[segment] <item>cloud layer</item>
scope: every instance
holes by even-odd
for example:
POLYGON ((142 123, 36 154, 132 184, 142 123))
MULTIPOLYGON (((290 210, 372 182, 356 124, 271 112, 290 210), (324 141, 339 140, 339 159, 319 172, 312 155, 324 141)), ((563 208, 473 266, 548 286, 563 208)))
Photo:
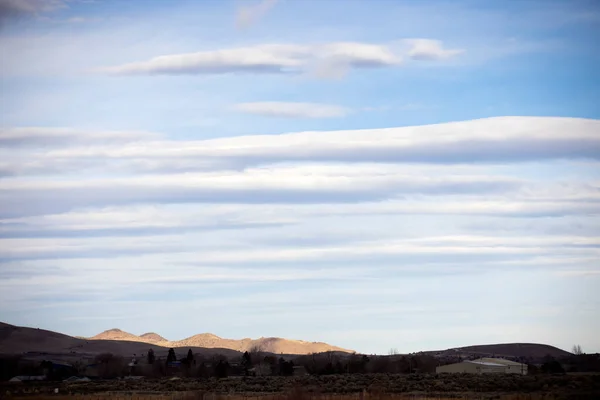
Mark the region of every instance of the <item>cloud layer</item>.
MULTIPOLYGON (((600 153, 599 121, 594 120, 566 118, 498 117, 488 119, 415 127, 360 130, 356 131, 302 132, 268 136, 258 135, 196 141, 151 140, 159 137, 155 134, 135 132, 104 132, 80 133, 72 129, 9 129, 0 133, 0 140, 7 146, 5 151, 0 150, 3 160, 0 164, 0 172, 6 176, 39 174, 45 171, 56 172, 92 171, 99 168, 115 172, 183 172, 240 169, 285 162, 401 163, 465 164, 480 164, 553 160, 598 160, 600 153), (70 144, 61 148, 41 151, 34 147, 36 143, 50 144, 71 138, 70 144), (13 146, 35 148, 15 152, 13 146), (89 143, 84 147, 79 143, 89 143)), ((339 107, 292 103, 249 103, 237 107, 245 112, 292 117, 332 117, 346 110, 339 107)))

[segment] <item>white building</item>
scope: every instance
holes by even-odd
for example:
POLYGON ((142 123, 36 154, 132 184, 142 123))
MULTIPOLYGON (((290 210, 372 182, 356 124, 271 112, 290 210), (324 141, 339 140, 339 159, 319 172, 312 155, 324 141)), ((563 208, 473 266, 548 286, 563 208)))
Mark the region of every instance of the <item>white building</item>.
POLYGON ((471 373, 475 374, 494 373, 513 373, 525 375, 527 374, 527 365, 503 359, 487 358, 481 358, 481 359, 470 361, 465 361, 458 363, 436 367, 436 373, 471 373))
POLYGON ((501 364, 479 361, 463 361, 463 362, 436 367, 436 373, 471 373, 475 374, 492 373, 505 373, 505 366, 501 364))

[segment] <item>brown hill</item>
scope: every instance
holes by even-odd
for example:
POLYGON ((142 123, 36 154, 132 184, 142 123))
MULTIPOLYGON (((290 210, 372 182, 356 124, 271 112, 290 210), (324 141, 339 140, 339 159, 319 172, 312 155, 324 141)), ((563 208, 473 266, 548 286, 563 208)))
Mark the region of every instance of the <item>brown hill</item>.
POLYGON ((310 342, 298 340, 292 340, 272 337, 270 338, 262 338, 252 341, 250 348, 257 347, 264 351, 279 354, 305 354, 330 352, 352 353, 355 351, 334 346, 321 342, 310 342))
POLYGON ((352 353, 354 351, 319 342, 308 342, 304 341, 279 338, 264 338, 254 339, 246 338, 237 340, 221 338, 211 333, 203 333, 179 341, 169 342, 171 346, 182 347, 190 346, 208 348, 225 348, 241 352, 256 350, 277 354, 299 355, 335 351, 333 352, 352 353))
POLYGON ((148 332, 150 333, 145 333, 139 336, 142 339, 151 343, 169 342, 168 341, 168 340, 154 332, 148 332))
POLYGON ((114 329, 107 330, 89 339, 92 340, 121 340, 130 341, 145 342, 138 336, 121 330, 116 328, 114 329))

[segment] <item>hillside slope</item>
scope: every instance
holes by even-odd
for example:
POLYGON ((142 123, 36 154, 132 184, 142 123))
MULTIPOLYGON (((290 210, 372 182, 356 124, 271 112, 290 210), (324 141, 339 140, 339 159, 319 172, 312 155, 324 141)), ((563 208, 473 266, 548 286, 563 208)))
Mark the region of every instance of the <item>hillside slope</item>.
POLYGON ((504 344, 494 344, 470 346, 451 349, 451 351, 457 351, 461 353, 469 353, 475 355, 493 355, 499 357, 522 357, 539 359, 548 356, 559 358, 571 355, 571 353, 553 346, 544 344, 528 343, 508 343, 504 344))
POLYGON ((149 332, 143 334, 138 337, 143 340, 152 343, 168 342, 168 340, 161 336, 153 332, 149 332))
MULTIPOLYGON (((169 347, 146 342, 125 340, 105 339, 94 339, 78 338, 51 331, 27 327, 21 327, 0 323, 0 354, 47 353, 53 355, 67 354, 72 355, 85 355, 92 356, 102 353, 110 353, 127 356, 146 353, 151 347, 158 356, 166 355, 169 347)), ((215 354, 222 354, 229 357, 238 356, 239 352, 221 348, 202 348, 191 346, 193 352, 209 356, 215 354)), ((113 337, 130 338, 134 336, 125 332, 121 333, 111 329, 112 333, 100 337, 113 337)), ((185 353, 187 348, 178 351, 178 353, 185 353)))
POLYGON ((147 340, 142 340, 142 338, 136 335, 114 328, 116 329, 111 329, 103 332, 95 336, 87 339, 92 340, 120 340, 131 341, 144 342, 147 340))

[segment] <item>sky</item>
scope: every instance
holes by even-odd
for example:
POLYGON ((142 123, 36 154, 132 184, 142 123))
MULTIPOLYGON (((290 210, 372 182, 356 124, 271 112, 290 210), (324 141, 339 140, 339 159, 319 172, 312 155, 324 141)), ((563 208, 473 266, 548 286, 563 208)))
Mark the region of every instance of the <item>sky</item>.
POLYGON ((53 0, 0 0, 0 321, 88 337, 115 327, 137 334, 154 331, 173 341, 207 331, 225 338, 278 337, 325 342, 364 353, 412 352, 479 344, 518 342, 546 343, 568 350, 577 343, 586 352, 600 352, 600 258, 600 3, 592 0, 433 1, 371 0, 190 0, 184 1, 53 0))

